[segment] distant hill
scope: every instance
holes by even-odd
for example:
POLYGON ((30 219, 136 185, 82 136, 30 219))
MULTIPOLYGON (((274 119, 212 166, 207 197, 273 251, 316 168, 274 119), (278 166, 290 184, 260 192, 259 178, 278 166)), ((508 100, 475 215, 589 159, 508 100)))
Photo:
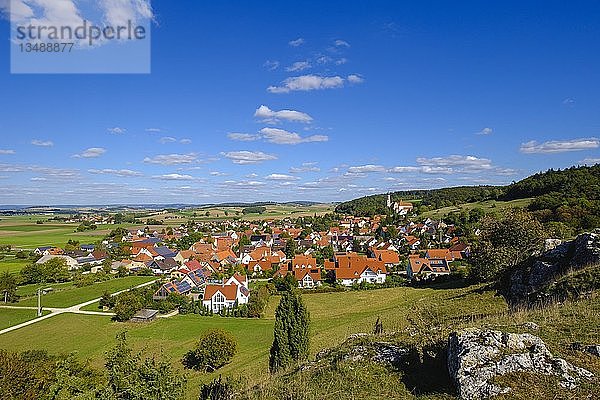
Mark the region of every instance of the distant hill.
MULTIPOLYGON (((505 187, 495 186, 463 186, 457 187, 429 190, 402 191, 391 193, 392 201, 411 201, 435 208, 440 208, 470 202, 482 201, 492 199, 497 199, 505 194, 505 187)), ((346 214, 361 216, 371 216, 377 214, 387 214, 389 210, 386 205, 387 199, 387 194, 380 194, 360 198, 347 202, 339 204, 336 208, 336 212, 346 214)))
POLYGON ((551 170, 533 175, 518 182, 510 185, 505 188, 505 192, 501 199, 505 200, 512 200, 524 198, 537 197, 549 194, 553 194, 572 197, 579 197, 587 199, 600 199, 600 163, 590 167, 585 166, 581 167, 573 167, 562 170, 551 170))
MULTIPOLYGON (((507 186, 466 186, 429 190, 403 191, 391 193, 392 201, 412 201, 430 209, 435 209, 467 203, 489 200, 500 200, 505 201, 529 198, 534 198, 528 209, 544 222, 560 222, 579 230, 600 226, 600 165, 573 167, 562 170, 550 170, 536 174, 507 186)), ((371 216, 377 214, 385 214, 390 211, 386 206, 387 194, 380 194, 360 198, 340 204, 336 207, 336 212, 346 214, 361 216, 371 216)))

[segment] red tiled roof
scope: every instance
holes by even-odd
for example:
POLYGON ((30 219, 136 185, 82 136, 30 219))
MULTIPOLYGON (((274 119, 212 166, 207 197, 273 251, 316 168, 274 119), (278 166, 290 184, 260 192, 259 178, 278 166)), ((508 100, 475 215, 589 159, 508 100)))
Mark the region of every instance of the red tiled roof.
POLYGON ((237 285, 234 284, 230 285, 206 285, 204 295, 204 300, 208 300, 212 298, 217 292, 221 292, 225 297, 228 301, 234 301, 237 297, 237 285))

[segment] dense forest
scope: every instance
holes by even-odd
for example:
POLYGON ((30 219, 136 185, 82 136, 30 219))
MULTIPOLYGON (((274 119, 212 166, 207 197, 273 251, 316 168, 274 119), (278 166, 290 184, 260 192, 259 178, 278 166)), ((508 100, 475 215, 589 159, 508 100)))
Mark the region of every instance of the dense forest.
POLYGON ((534 199, 528 208, 541 222, 554 224, 559 229, 570 228, 579 231, 600 227, 600 164, 590 167, 574 167, 563 170, 551 170, 531 176, 519 182, 508 186, 502 200, 510 200, 533 197, 534 199))
MULTIPOLYGON (((507 186, 480 186, 445 188, 441 189, 395 192, 391 194, 392 200, 414 201, 418 211, 423 211, 462 204, 488 200, 498 200, 505 201, 529 198, 534 198, 528 208, 541 222, 558 224, 557 228, 572 229, 578 231, 600 226, 600 165, 573 167, 562 170, 551 170, 533 175, 520 181, 507 186)), ((387 194, 364 197, 340 204, 336 209, 338 213, 362 216, 371 216, 377 214, 385 214, 391 212, 386 206, 387 194)))

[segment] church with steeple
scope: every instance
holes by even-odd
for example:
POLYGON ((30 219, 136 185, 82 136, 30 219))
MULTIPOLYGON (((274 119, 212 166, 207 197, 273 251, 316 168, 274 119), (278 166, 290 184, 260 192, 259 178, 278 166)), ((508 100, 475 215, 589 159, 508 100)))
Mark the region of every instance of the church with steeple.
POLYGON ((392 202, 390 193, 388 193, 387 198, 387 207, 391 209, 397 214, 402 215, 400 216, 405 216, 412 211, 414 207, 413 207, 412 203, 404 202, 403 201, 397 202, 392 202))

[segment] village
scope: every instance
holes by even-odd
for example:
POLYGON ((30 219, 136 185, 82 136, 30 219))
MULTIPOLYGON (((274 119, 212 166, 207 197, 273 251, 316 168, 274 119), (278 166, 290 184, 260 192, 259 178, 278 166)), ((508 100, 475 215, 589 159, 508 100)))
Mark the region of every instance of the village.
MULTIPOLYGON (((38 266, 57 258, 63 260, 69 270, 89 274, 104 272, 125 275, 155 275, 162 283, 152 297, 156 300, 166 299, 172 294, 186 296, 214 313, 222 313, 248 303, 251 295, 252 282, 265 282, 275 279, 289 279, 301 290, 361 289, 405 285, 412 281, 431 281, 460 270, 471 249, 462 237, 457 236, 455 226, 427 218, 417 224, 412 203, 391 201, 388 195, 389 214, 370 217, 359 217, 335 215, 325 216, 327 224, 311 219, 268 219, 249 223, 236 220, 192 222, 168 229, 117 229, 107 238, 96 244, 76 244, 63 248, 48 246, 39 247, 34 250, 38 266)), ((92 221, 105 221, 107 216, 91 217, 92 221)))

